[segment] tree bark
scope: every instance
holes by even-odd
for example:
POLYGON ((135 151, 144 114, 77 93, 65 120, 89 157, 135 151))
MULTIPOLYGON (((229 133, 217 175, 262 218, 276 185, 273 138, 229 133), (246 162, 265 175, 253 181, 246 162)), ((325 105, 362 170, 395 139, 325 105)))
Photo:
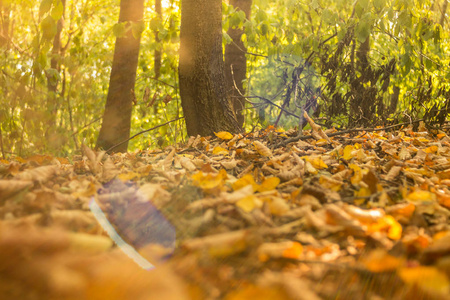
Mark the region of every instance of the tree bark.
MULTIPOLYGON (((96 147, 101 148, 106 150, 129 138, 131 121, 132 107, 132 90, 134 90, 140 43, 140 37, 134 38, 131 28, 121 37, 117 37, 116 41, 107 99, 101 128, 96 147)), ((120 7, 119 23, 131 22, 135 23, 143 20, 144 0, 121 0, 120 7)), ((114 152, 126 152, 128 147, 128 141, 115 148, 114 152)))
POLYGON ((226 131, 234 133, 241 131, 232 108, 227 92, 225 84, 222 38, 222 0, 182 0, 181 6, 180 50, 179 77, 181 102, 185 118, 188 136, 197 135, 207 136, 219 131, 226 131))
MULTIPOLYGON (((246 78, 247 66, 246 53, 247 49, 242 40, 243 29, 239 28, 230 28, 227 33, 233 41, 232 43, 226 45, 225 50, 225 72, 227 89, 230 94, 233 107, 239 126, 242 127, 244 123, 243 109, 245 108, 245 100, 243 96, 245 94, 245 90, 243 86, 243 82, 246 78)), ((230 0, 230 4, 237 10, 243 11, 248 19, 250 18, 251 10, 252 0, 230 0)))

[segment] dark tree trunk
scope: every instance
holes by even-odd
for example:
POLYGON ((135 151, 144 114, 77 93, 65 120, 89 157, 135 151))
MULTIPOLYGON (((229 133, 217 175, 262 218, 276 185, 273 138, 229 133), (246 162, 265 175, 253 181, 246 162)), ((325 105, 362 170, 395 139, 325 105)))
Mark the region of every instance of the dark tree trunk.
POLYGON ((219 131, 240 132, 241 130, 238 124, 226 91, 224 69, 222 41, 222 0, 182 0, 181 5, 180 53, 179 74, 180 92, 182 104, 188 135, 198 135, 207 136, 219 131))
MULTIPOLYGON (((129 138, 130 134, 131 117, 132 109, 132 90, 134 91, 140 44, 140 37, 134 38, 131 28, 123 37, 117 37, 116 41, 113 61, 108 93, 102 125, 97 142, 97 148, 101 148, 107 150, 129 138)), ((119 23, 132 22, 138 22, 143 20, 144 0, 121 0, 120 9, 119 23)), ((114 152, 126 152, 128 147, 128 142, 125 142, 114 148, 114 152)))
MULTIPOLYGON (((244 119, 243 110, 245 106, 245 99, 241 95, 245 95, 245 90, 243 86, 243 82, 246 78, 247 67, 246 54, 247 49, 242 40, 243 29, 239 28, 230 28, 227 33, 233 41, 233 42, 225 46, 225 72, 227 88, 230 94, 233 107, 239 126, 242 127, 244 123, 244 119)), ((251 10, 252 0, 230 0, 230 3, 235 9, 243 11, 248 19, 250 18, 251 10)))

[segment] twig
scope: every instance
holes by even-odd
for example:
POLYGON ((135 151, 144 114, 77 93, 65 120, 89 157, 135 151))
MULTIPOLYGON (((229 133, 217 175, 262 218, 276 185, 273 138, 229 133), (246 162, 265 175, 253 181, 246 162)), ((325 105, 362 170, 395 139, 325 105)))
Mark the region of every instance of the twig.
MULTIPOLYGON (((424 120, 422 119, 417 119, 419 120, 415 120, 408 122, 392 125, 386 127, 380 128, 363 128, 357 129, 359 128, 345 130, 328 134, 326 135, 329 137, 337 136, 349 133, 364 131, 379 131, 388 130, 393 128, 420 122, 424 120)), ((290 138, 276 145, 272 148, 276 148, 286 146, 287 144, 301 140, 305 140, 313 137, 312 135, 309 135, 305 136, 298 136, 290 138)))
POLYGON ((1 127, 0 128, 0 145, 2 156, 2 157, 5 161, 6 158, 3 146, 3 137, 1 127))
POLYGON ((185 118, 183 117, 179 117, 177 118, 172 120, 156 126, 149 129, 144 130, 128 138, 113 146, 106 150, 107 154, 108 153, 115 148, 125 143, 139 135, 153 130, 179 120, 185 118))
POLYGON ((84 126, 73 133, 72 134, 71 136, 73 136, 77 134, 84 129, 88 127, 94 123, 102 119, 102 117, 98 117, 100 118, 97 118, 92 121, 84 126))

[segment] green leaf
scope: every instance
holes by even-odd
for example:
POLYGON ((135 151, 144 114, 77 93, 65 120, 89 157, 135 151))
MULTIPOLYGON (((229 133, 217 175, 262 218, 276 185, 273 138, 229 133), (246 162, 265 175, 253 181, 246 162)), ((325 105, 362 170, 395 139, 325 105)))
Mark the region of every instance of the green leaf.
POLYGON ((334 25, 336 22, 335 13, 330 10, 330 9, 327 8, 323 10, 322 15, 322 19, 326 24, 330 25, 334 25))
POLYGON ((41 28, 44 40, 51 40, 56 35, 57 31, 57 27, 56 22, 51 16, 47 16, 46 18, 42 20, 41 24, 41 28))
POLYGON ((375 9, 378 10, 382 10, 386 5, 386 1, 384 0, 374 0, 373 3, 375 9))
POLYGON ((52 10, 51 15, 54 20, 59 20, 63 16, 64 8, 61 0, 57 0, 57 3, 52 10))
POLYGON ((56 69, 50 68, 46 70, 45 69, 45 73, 47 78, 52 85, 56 85, 61 79, 59 72, 56 69))
POLYGON ((260 31, 261 31, 261 35, 266 36, 269 30, 269 29, 268 25, 266 23, 262 23, 264 24, 261 24, 260 31))
POLYGON ((232 42, 232 38, 229 36, 227 32, 223 31, 223 43, 226 44, 230 44, 232 42))
POLYGON ((41 17, 45 14, 50 11, 52 4, 53 0, 42 0, 39 9, 39 16, 41 17))
POLYGON ((355 30, 355 34, 357 38, 357 40, 361 43, 365 42, 366 40, 369 36, 371 32, 371 25, 369 24, 369 20, 365 19, 366 20, 362 19, 358 24, 355 30))
POLYGON ((261 9, 260 8, 256 14, 255 18, 256 22, 262 22, 268 19, 267 15, 265 11, 261 9))
POLYGON ((161 21, 160 23, 160 18, 156 17, 151 20, 149 25, 151 30, 153 31, 157 31, 159 28, 161 21))
POLYGON ((138 21, 140 22, 132 22, 131 25, 132 33, 134 38, 136 39, 140 39, 142 33, 145 29, 145 25, 143 21, 138 21))
POLYGON ((113 32, 116 38, 120 38, 124 36, 125 34, 126 29, 125 26, 125 22, 120 22, 122 23, 116 23, 113 27, 113 32))

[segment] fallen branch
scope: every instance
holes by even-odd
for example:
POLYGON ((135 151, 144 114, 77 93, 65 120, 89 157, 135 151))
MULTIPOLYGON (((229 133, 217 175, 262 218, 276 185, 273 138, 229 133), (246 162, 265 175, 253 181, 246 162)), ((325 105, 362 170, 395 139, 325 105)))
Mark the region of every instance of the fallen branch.
POLYGON ((127 139, 126 139, 115 145, 106 150, 107 153, 110 153, 110 151, 123 144, 136 137, 137 136, 142 134, 153 130, 179 120, 185 118, 183 117, 179 117, 177 118, 172 120, 156 126, 149 129, 144 130, 135 134, 127 139))

